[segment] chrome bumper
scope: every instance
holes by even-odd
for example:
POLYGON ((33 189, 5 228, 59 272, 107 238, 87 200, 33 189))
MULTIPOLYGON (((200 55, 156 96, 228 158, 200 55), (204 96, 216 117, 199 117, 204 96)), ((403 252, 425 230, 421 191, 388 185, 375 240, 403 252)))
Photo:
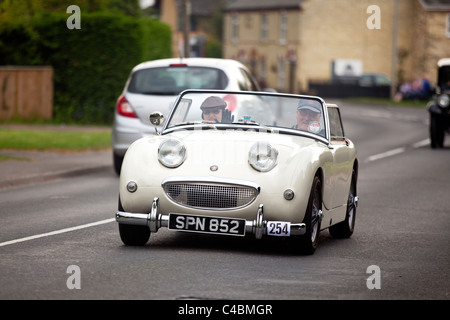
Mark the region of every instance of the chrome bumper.
MULTIPOLYGON (((147 214, 145 213, 133 213, 120 211, 116 213, 116 221, 121 224, 128 224, 133 225, 148 226, 151 232, 153 233, 157 232, 160 228, 168 228, 169 219, 169 215, 159 213, 159 198, 154 198, 152 205, 151 212, 147 214)), ((265 235, 267 235, 267 224, 271 221, 264 220, 263 213, 263 205, 261 204, 258 209, 255 220, 250 221, 246 219, 245 226, 246 234, 255 234, 256 239, 260 239, 265 235)), ((303 223, 290 223, 290 236, 303 235, 306 231, 306 225, 303 223)))

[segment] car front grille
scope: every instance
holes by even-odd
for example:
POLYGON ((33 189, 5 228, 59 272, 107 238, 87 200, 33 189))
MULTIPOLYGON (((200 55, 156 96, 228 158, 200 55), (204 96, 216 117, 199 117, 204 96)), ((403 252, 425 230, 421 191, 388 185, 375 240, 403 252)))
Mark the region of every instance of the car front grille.
POLYGON ((232 209, 244 207, 252 203, 256 198, 259 192, 259 189, 252 186, 204 182, 168 182, 163 184, 164 190, 168 197, 178 204, 190 207, 205 209, 232 209))

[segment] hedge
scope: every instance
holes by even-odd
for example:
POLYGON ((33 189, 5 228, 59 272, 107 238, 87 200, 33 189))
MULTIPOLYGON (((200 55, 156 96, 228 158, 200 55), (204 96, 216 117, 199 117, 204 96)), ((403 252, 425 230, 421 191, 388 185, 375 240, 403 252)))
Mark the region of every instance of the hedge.
POLYGON ((142 61, 171 57, 171 34, 168 26, 150 18, 135 18, 120 14, 98 12, 96 13, 81 13, 81 29, 68 29, 66 25, 68 14, 43 14, 32 19, 31 26, 13 25, 2 25, 0 32, 0 65, 51 65, 54 69, 54 119, 59 122, 98 123, 111 123, 116 101, 132 68, 142 61))

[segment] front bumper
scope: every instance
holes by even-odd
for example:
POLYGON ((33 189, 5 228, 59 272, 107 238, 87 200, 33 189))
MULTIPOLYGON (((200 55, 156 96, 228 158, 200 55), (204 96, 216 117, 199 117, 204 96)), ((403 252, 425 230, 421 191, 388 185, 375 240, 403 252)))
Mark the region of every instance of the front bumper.
MULTIPOLYGON (((145 226, 149 227, 151 233, 155 233, 161 228, 169 228, 169 214, 163 214, 159 212, 159 199, 155 197, 152 204, 151 213, 133 213, 120 211, 116 213, 116 221, 121 224, 145 226)), ((245 230, 246 234, 255 234, 256 239, 260 239, 264 236, 269 234, 267 226, 271 221, 264 220, 263 206, 261 203, 256 214, 256 219, 251 221, 247 220, 245 222, 245 230)), ((292 236, 303 235, 306 231, 306 225, 303 223, 290 223, 290 231, 289 235, 292 236)))

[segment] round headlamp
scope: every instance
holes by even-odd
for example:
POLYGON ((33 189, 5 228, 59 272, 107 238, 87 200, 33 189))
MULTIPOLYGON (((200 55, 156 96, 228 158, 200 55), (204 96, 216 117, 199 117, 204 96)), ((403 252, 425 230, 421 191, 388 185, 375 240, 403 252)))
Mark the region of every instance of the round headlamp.
POLYGON ((160 145, 158 149, 158 158, 161 163, 165 166, 170 168, 174 168, 180 166, 184 161, 186 157, 186 149, 184 145, 181 141, 174 139, 170 139, 163 141, 160 145))
POLYGON ((276 149, 267 142, 256 142, 251 148, 249 152, 249 164, 256 170, 262 172, 266 172, 272 170, 277 164, 278 150, 276 149))
POLYGON ((439 105, 440 106, 445 108, 449 106, 450 104, 450 97, 448 95, 444 94, 438 96, 437 101, 439 105))

